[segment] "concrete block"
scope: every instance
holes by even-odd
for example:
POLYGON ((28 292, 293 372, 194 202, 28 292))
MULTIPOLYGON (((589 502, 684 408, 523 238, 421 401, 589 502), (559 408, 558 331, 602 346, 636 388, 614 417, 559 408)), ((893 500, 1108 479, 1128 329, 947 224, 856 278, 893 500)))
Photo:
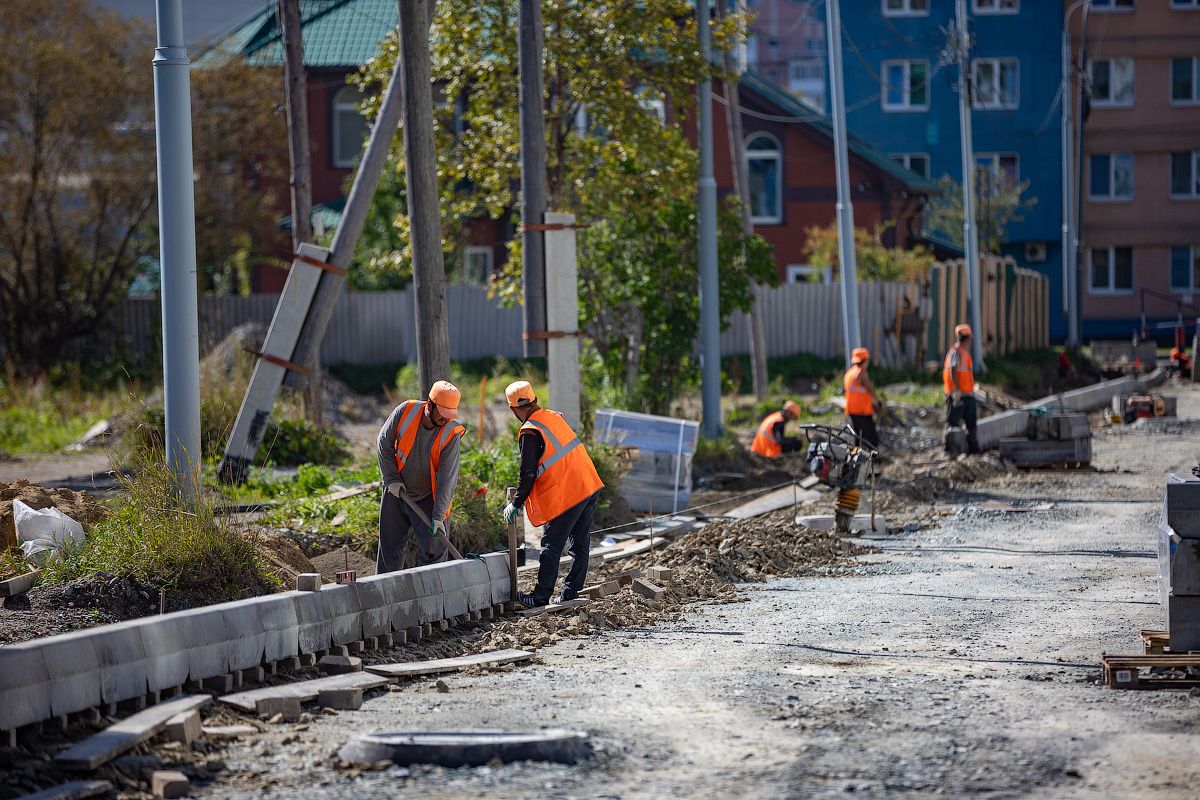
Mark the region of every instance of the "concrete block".
POLYGON ((393 632, 402 632, 420 623, 418 601, 413 599, 400 602, 391 606, 391 624, 393 632))
POLYGON ((177 715, 168 720, 164 729, 164 733, 169 741, 178 742, 186 746, 190 746, 192 742, 200 737, 202 733, 202 724, 199 709, 193 709, 177 715))
POLYGON ((1017 437, 1000 439, 999 454, 1001 458, 1008 460, 1019 466, 1042 466, 1084 464, 1090 463, 1092 456, 1092 442, 1090 434, 1085 438, 1079 438, 1067 441, 1050 440, 1036 441, 1017 437))
POLYGON ((1168 481, 1166 493, 1166 503, 1167 523, 1181 538, 1200 539, 1200 480, 1183 480, 1172 474, 1168 481))
POLYGON ((227 670, 232 671, 242 670, 261 664, 263 657, 265 637, 260 617, 260 606, 252 600, 236 601, 212 606, 212 610, 220 610, 223 618, 227 640, 226 654, 227 658, 227 670))
POLYGON ((1167 578, 1167 584, 1164 588, 1165 592, 1179 597, 1186 596, 1200 596, 1200 539, 1185 539, 1174 533, 1168 534, 1166 552, 1160 547, 1160 561, 1165 555, 1167 563, 1160 563, 1160 576, 1167 578))
POLYGON ((17 728, 49 718, 52 714, 50 696, 50 680, 43 654, 39 646, 29 643, 0 646, 0 730, 13 731, 17 728))
POLYGON ((638 578, 633 581, 632 586, 633 590, 638 594, 653 600, 659 599, 665 592, 663 588, 644 578, 638 578))
POLYGON ((256 598, 255 602, 258 606, 259 619, 263 634, 263 660, 269 663, 298 655, 298 621, 295 601, 291 592, 256 598))
POLYGON ((1167 625, 1170 649, 1179 651, 1200 650, 1200 597, 1184 597, 1172 595, 1168 597, 1167 608, 1167 625))
POLYGON ((183 684, 188 680, 189 666, 189 654, 192 629, 191 619, 177 614, 170 614, 137 621, 145 656, 147 683, 150 691, 164 691, 183 684))
POLYGON ((318 702, 321 707, 342 710, 356 710, 362 706, 364 699, 364 690, 360 687, 321 689, 318 694, 318 702))
POLYGON ((390 649, 393 645, 393 636, 391 632, 382 634, 377 638, 376 648, 380 650, 385 650, 390 649))
POLYGON ((379 649, 379 638, 374 636, 368 636, 364 638, 362 645, 365 651, 375 651, 379 649))
POLYGON ((472 559, 462 562, 462 568, 464 575, 464 586, 486 585, 490 583, 492 579, 487 565, 482 559, 472 559))
POLYGON ((152 794, 157 798, 178 798, 185 797, 190 791, 190 783, 187 777, 181 772, 172 770, 161 770, 152 772, 151 781, 152 794))
POLYGON ((188 610, 167 616, 173 617, 184 626, 188 632, 185 642, 188 646, 188 675, 191 680, 198 681, 228 673, 228 668, 230 646, 225 626, 224 614, 221 609, 213 607, 188 610))
POLYGON ((413 643, 421 641, 424 631, 424 625, 417 624, 408 628, 404 631, 405 637, 405 643, 413 643))
POLYGON ((302 573, 297 576, 296 581, 296 590, 301 591, 319 591, 322 585, 323 580, 320 573, 302 573))
POLYGON ((469 582, 468 561, 456 561, 438 563, 436 567, 441 583, 442 592, 445 593, 453 589, 464 588, 469 582))
POLYGON ((301 698, 297 696, 276 696, 257 699, 255 705, 255 711, 258 716, 265 719, 270 719, 280 714, 283 722, 294 722, 298 721, 302 712, 301 698))
POLYGON ((328 655, 321 658, 318 663, 318 667, 322 673, 329 675, 346 674, 363 671, 362 659, 353 656, 343 655, 328 655))
POLYGON ((79 631, 38 640, 44 656, 49 682, 51 713, 56 716, 69 714, 100 705, 102 700, 100 666, 95 646, 95 637, 92 631, 79 631))
POLYGON ((443 594, 443 618, 448 619, 466 614, 470 611, 467 594, 467 589, 464 587, 457 587, 453 589, 447 589, 443 594))
POLYGON ((493 581, 501 579, 507 581, 509 577, 508 556, 508 552, 497 552, 482 555, 482 559, 487 567, 490 576, 493 581))
POLYGON ((646 575, 650 580, 657 582, 662 582, 669 581, 672 576, 672 568, 661 566, 652 566, 647 568, 646 575))
POLYGON ((490 607, 492 600, 492 587, 490 582, 469 586, 465 589, 468 607, 473 616, 476 615, 484 609, 490 607))
POLYGON ((357 655, 363 653, 366 649, 365 641, 356 641, 348 643, 347 647, 349 654, 357 655))
POLYGON ((417 603, 418 621, 423 624, 428 624, 441 619, 444 615, 443 595, 440 593, 431 595, 424 595, 418 598, 417 603))
POLYGON ((332 628, 331 635, 333 644, 344 644, 362 639, 362 622, 356 586, 349 584, 325 586, 318 594, 321 598, 325 615, 330 619, 332 628))
POLYGON ((147 675, 146 658, 140 628, 145 620, 134 620, 94 629, 94 641, 100 668, 102 697, 105 703, 115 703, 144 696, 149 691, 147 675))
POLYGON ((260 683, 264 682, 266 675, 266 669, 262 666, 254 666, 256 667, 247 668, 240 671, 240 684, 253 683, 260 683))
POLYGON ((504 578, 498 579, 494 579, 491 584, 491 597, 493 605, 499 605, 510 601, 511 584, 509 579, 506 574, 504 578))
POLYGON ((327 649, 330 645, 332 637, 332 621, 325 613, 324 605, 320 592, 297 592, 292 594, 297 616, 297 639, 298 655, 310 654, 327 649))

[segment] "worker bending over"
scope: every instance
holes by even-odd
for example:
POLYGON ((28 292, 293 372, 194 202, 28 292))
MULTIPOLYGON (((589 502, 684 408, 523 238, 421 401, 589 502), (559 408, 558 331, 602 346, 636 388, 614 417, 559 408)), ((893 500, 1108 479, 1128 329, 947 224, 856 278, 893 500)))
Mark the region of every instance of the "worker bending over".
POLYGON ((446 556, 447 519, 458 479, 461 436, 466 428, 455 421, 460 401, 460 392, 450 381, 436 381, 430 390, 427 401, 407 400, 395 408, 381 429, 376 443, 384 490, 381 501, 376 572, 384 573, 403 569, 410 532, 416 531, 420 566, 443 561, 446 556))
POLYGON ((860 446, 875 451, 879 451, 880 441, 873 415, 877 408, 881 408, 882 404, 874 389, 867 372, 869 352, 866 348, 860 347, 853 350, 851 367, 844 374, 844 387, 846 402, 846 413, 849 419, 849 424, 859 441, 860 446))
POLYGON ((785 436, 786 422, 795 420, 800 416, 801 410, 798 404, 788 400, 780 411, 773 412, 765 417, 759 426, 751 446, 752 451, 768 458, 776 458, 785 453, 797 452, 803 444, 799 438, 785 436))
POLYGON ((944 361, 943 378, 947 409, 947 429, 965 424, 967 432, 967 445, 969 454, 980 452, 976 434, 977 426, 977 409, 974 394, 974 377, 971 351, 972 331, 969 325, 961 324, 955 327, 957 342, 948 351, 944 361))
POLYGON ((522 424, 518 433, 520 456, 519 483, 516 494, 503 510, 504 523, 512 525, 525 508, 532 525, 545 527, 541 542, 542 549, 536 585, 532 593, 518 593, 517 601, 528 608, 549 604, 556 583, 562 551, 569 538, 573 563, 565 580, 562 601, 576 599, 583 588, 588 570, 591 526, 600 491, 604 485, 582 443, 560 413, 541 408, 528 381, 517 381, 507 387, 505 393, 511 411, 522 424))
POLYGON ((1180 375, 1184 375, 1190 378, 1191 366, 1191 360, 1187 353, 1177 346, 1174 346, 1170 352, 1170 361, 1176 373, 1180 375))

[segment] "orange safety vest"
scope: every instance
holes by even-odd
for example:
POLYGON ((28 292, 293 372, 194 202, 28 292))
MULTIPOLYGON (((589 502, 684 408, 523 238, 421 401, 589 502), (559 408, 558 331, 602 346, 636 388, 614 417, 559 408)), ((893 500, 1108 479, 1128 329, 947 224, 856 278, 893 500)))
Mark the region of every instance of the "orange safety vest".
MULTIPOLYGON (((395 440, 395 456, 398 471, 402 472, 416 440, 418 427, 421 423, 426 401, 408 400, 403 404, 404 408, 397 424, 395 440)), ((466 430, 462 424, 450 420, 433 438, 430 456, 431 484, 432 492, 436 497, 437 489, 437 473, 443 448, 457 437, 461 437, 466 430)), ((450 506, 446 506, 449 515, 450 506)))
POLYGON ((760 455, 770 458, 778 458, 782 453, 782 443, 775 437, 774 426, 781 421, 785 421, 782 412, 777 411, 768 415, 760 424, 752 443, 752 451, 760 455))
POLYGON ((604 485, 582 443, 560 413, 540 408, 534 411, 518 431, 518 436, 531 431, 540 432, 545 444, 545 450, 539 462, 537 477, 524 505, 531 525, 540 526, 555 518, 602 489, 604 485))
POLYGON ((973 364, 971 355, 956 343, 947 353, 944 363, 943 375, 944 393, 951 394, 955 389, 956 385, 959 392, 965 395, 973 393, 974 387, 973 364), (954 367, 953 358, 957 352, 958 364, 954 367))
POLYGON ((848 415, 871 415, 873 411, 872 395, 862 381, 862 366, 857 364, 851 366, 844 375, 844 388, 846 400, 846 406, 845 410, 848 415))

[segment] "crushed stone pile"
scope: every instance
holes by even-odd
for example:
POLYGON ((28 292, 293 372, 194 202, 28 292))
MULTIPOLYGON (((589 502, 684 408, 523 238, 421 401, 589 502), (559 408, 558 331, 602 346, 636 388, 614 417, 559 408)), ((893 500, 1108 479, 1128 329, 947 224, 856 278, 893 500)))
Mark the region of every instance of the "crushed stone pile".
POLYGON ((11 484, 0 483, 0 534, 4 541, 4 549, 12 549, 18 545, 11 502, 18 500, 37 510, 54 507, 81 523, 85 529, 105 515, 104 507, 85 494, 67 489, 49 489, 19 478, 11 484))

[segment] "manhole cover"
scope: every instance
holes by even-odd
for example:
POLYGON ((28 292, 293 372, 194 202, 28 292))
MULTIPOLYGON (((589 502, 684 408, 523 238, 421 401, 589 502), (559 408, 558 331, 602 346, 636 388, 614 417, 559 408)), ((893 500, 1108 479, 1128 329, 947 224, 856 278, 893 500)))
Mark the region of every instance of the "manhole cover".
POLYGON ((354 737, 344 744, 339 752, 339 759, 358 764, 373 764, 386 759, 400 765, 419 764, 434 764, 448 767, 481 766, 495 759, 505 762, 532 760, 574 764, 592 755, 587 733, 557 729, 526 732, 480 731, 425 733, 398 732, 365 734, 354 737))

